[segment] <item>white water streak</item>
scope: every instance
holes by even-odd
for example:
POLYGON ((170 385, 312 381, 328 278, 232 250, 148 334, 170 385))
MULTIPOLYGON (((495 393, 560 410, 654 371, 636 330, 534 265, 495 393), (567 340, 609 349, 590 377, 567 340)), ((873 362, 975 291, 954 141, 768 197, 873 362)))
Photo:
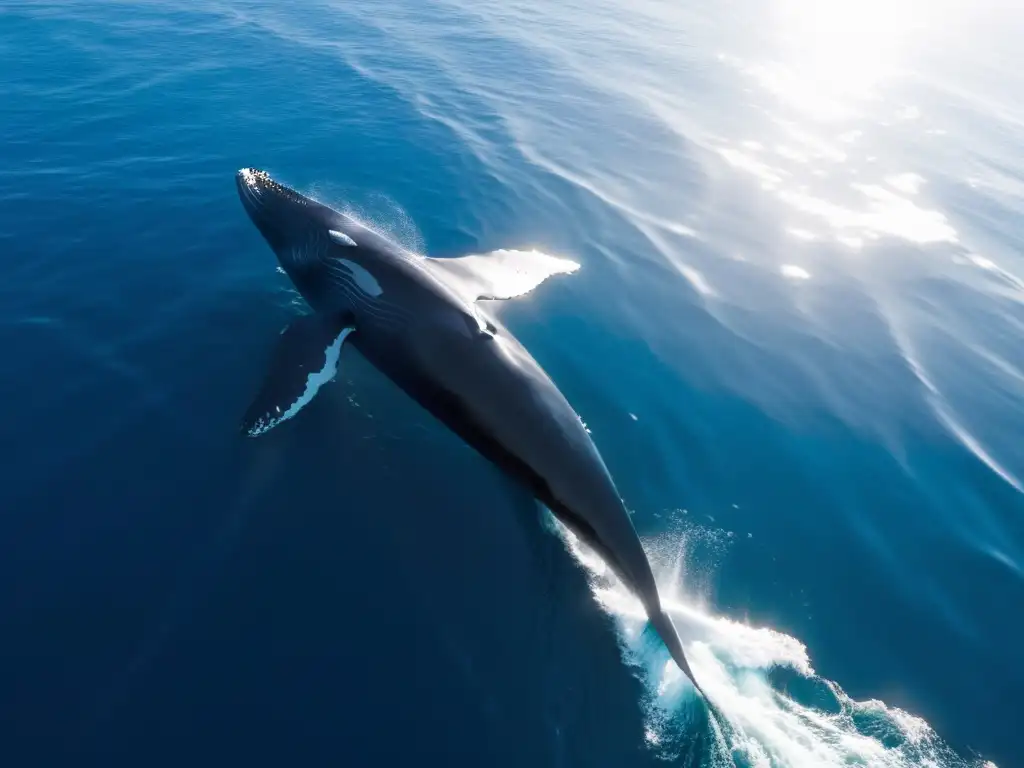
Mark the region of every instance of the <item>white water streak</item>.
MULTIPOLYGON (((721 718, 710 718, 711 741, 719 746, 713 765, 755 766, 759 768, 846 768, 853 765, 886 768, 996 768, 992 762, 967 761, 957 756, 923 719, 877 700, 854 701, 834 682, 819 677, 811 665, 806 648, 798 639, 768 628, 758 628, 714 614, 685 599, 671 597, 681 577, 681 562, 666 570, 655 567, 665 607, 678 630, 691 667, 721 718), (813 689, 819 708, 783 693, 770 685, 768 671, 785 667, 813 689)), ((679 724, 692 720, 693 707, 698 705, 695 691, 647 627, 645 611, 600 559, 565 528, 555 525, 577 559, 587 568, 596 600, 617 622, 624 659, 636 669, 645 686, 646 739, 650 748, 673 760, 693 733, 679 724)))

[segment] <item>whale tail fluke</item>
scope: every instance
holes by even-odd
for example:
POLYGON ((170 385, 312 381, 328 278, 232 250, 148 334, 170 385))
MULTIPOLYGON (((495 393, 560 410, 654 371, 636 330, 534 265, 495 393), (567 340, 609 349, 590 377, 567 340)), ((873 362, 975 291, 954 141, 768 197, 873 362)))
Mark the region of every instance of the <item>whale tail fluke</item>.
POLYGON ((648 618, 651 625, 659 635, 677 666, 687 677, 703 698, 707 699, 706 695, 696 679, 685 656, 681 642, 674 626, 666 612, 662 608, 655 606, 648 613, 648 618))

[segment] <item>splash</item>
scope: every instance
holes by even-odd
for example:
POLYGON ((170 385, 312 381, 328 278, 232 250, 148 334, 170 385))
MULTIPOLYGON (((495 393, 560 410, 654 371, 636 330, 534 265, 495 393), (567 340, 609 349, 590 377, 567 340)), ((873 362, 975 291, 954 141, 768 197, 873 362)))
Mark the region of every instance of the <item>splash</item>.
POLYGON ((350 206, 345 209, 345 213, 400 245, 411 253, 423 255, 426 251, 426 243, 421 231, 408 213, 397 201, 382 193, 374 193, 365 206, 357 208, 350 206))
MULTIPOLYGON (((992 762, 964 759, 947 746, 923 719, 877 700, 855 701, 836 684, 815 674, 805 646, 797 639, 769 628, 758 628, 711 613, 708 609, 676 594, 686 556, 678 556, 666 567, 655 566, 666 609, 677 628, 693 670, 714 706, 707 722, 707 740, 715 751, 710 764, 748 768, 823 768, 857 766, 888 768, 997 768, 992 762), (786 691, 781 690, 780 679, 787 680, 786 691)), ((694 738, 695 711, 699 706, 695 691, 647 627, 644 609, 600 559, 564 527, 553 525, 590 576, 592 591, 600 604, 616 621, 622 655, 644 684, 645 738, 649 748, 667 760, 677 760, 694 738)), ((688 547, 676 534, 647 543, 649 552, 687 551, 688 547)), ((683 535, 719 541, 722 537, 696 526, 683 535)))
POLYGON ((411 254, 423 255, 426 251, 425 239, 410 215, 393 199, 383 194, 378 193, 371 196, 365 204, 350 202, 335 207, 362 225, 402 247, 411 254))
POLYGON ((381 192, 360 193, 361 200, 356 199, 339 186, 329 182, 319 182, 303 192, 308 197, 345 214, 363 226, 393 242, 413 254, 422 255, 426 250, 425 238, 409 213, 393 198, 381 192))

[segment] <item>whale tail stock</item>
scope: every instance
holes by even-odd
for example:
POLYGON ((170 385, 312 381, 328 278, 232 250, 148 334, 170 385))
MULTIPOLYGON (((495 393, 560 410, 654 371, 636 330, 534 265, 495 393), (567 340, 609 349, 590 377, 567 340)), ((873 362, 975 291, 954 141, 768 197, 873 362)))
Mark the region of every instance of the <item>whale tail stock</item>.
POLYGON ((640 600, 647 615, 649 624, 659 636, 676 664, 706 701, 707 696, 697 681, 687 660, 674 625, 662 606, 656 581, 641 543, 634 530, 628 516, 624 513, 623 519, 628 527, 628 535, 621 532, 617 539, 619 546, 614 548, 606 544, 610 537, 603 537, 581 516, 573 514, 567 506, 554 500, 545 499, 544 503, 580 540, 596 552, 632 594, 640 600))
POLYGON ((707 696, 697 681, 683 651, 682 645, 677 632, 667 613, 658 604, 648 607, 648 620, 667 648, 672 658, 678 667, 687 677, 701 696, 707 700, 707 696))

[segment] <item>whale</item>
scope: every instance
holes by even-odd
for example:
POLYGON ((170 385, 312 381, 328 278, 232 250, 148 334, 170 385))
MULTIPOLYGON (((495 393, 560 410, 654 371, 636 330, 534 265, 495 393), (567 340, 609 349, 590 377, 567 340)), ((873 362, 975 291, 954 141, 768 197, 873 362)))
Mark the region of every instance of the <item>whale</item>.
POLYGON ((242 206, 311 311, 297 316, 282 330, 271 353, 266 373, 241 420, 241 433, 256 439, 298 415, 337 374, 344 348, 352 347, 417 403, 528 491, 585 544, 593 549, 642 604, 650 624, 666 646, 673 661, 703 696, 686 658, 678 634, 663 607, 652 569, 629 513, 585 424, 547 373, 488 307, 529 293, 551 276, 576 272, 578 263, 535 251, 505 250, 447 258, 432 258, 409 251, 355 218, 302 194, 257 168, 243 168, 236 173, 236 187, 242 206))

